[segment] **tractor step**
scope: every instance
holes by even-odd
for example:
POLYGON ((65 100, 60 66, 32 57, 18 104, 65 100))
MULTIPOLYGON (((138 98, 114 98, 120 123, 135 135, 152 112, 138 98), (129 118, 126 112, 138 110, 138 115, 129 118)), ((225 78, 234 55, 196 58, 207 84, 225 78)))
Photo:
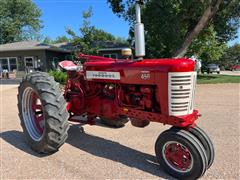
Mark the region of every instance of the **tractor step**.
POLYGON ((85 115, 77 116, 73 116, 68 119, 68 121, 78 123, 84 124, 95 125, 95 121, 94 118, 89 118, 88 115, 84 114, 85 115))

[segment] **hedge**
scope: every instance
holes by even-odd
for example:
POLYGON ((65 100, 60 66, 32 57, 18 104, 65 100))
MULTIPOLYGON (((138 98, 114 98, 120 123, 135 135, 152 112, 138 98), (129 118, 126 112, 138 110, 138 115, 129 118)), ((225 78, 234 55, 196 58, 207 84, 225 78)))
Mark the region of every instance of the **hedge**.
POLYGON ((49 75, 54 77, 55 81, 60 83, 61 84, 65 84, 67 79, 67 73, 66 72, 58 71, 54 70, 56 71, 51 70, 49 73, 49 75))

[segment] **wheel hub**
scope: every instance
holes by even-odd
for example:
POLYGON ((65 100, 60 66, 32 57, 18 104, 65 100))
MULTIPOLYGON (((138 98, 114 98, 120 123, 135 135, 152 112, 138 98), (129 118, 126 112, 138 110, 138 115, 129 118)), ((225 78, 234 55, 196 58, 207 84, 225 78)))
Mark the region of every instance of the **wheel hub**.
POLYGON ((41 103, 39 99, 39 98, 35 92, 33 92, 32 95, 32 106, 33 116, 36 127, 42 135, 43 132, 44 126, 44 119, 42 107, 41 103))
POLYGON ((26 128, 29 134, 35 141, 39 141, 42 137, 43 136, 45 120, 44 117, 43 108, 40 100, 38 95, 37 94, 32 88, 29 87, 24 90, 24 91, 22 99, 22 105, 23 109, 22 110, 23 118, 25 125, 26 128))
POLYGON ((187 172, 191 170, 193 164, 193 160, 192 156, 190 152, 185 146, 180 143, 176 142, 169 142, 165 144, 162 150, 163 150, 163 155, 164 159, 168 165, 172 168, 177 171, 183 172, 187 172))

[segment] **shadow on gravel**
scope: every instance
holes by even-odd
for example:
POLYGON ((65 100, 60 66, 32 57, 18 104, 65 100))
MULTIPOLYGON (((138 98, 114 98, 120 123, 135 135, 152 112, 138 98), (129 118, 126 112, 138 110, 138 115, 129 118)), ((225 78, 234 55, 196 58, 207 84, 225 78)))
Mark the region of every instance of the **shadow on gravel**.
POLYGON ((23 132, 18 131, 14 131, 15 130, 11 131, 8 131, 0 133, 0 137, 7 142, 13 146, 27 153, 37 157, 44 157, 47 156, 43 154, 39 154, 35 152, 32 150, 31 149, 28 145, 25 139, 23 132))
POLYGON ((81 128, 83 129, 82 127, 76 126, 71 126, 69 130, 69 136, 66 142, 73 146, 93 155, 96 156, 108 159, 116 162, 121 163, 131 168, 135 168, 143 171, 160 177, 166 179, 173 179, 173 178, 165 173, 160 169, 159 165, 156 161, 155 156, 150 155, 128 147, 120 144, 116 142, 99 137, 87 134, 83 132, 81 132, 81 128))
MULTIPOLYGON (((116 162, 121 163, 131 168, 135 168, 140 170, 165 179, 174 179, 165 173, 160 169, 159 165, 156 161, 155 156, 150 155, 128 147, 120 144, 116 142, 99 137, 91 135, 84 133, 83 127, 76 125, 70 127, 69 132, 69 137, 66 142, 67 143, 73 146, 93 155, 111 160, 116 162)), ((17 131, 7 131, 0 133, 0 137, 5 141, 17 148, 27 153, 40 158, 48 155, 39 154, 31 150, 27 144, 23 132, 17 131)))

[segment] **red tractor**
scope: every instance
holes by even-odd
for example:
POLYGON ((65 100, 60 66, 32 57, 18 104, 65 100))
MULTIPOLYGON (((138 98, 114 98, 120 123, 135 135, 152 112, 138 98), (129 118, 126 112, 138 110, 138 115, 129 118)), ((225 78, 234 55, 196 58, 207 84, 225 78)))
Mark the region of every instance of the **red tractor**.
POLYGON ((194 101, 196 80, 195 61, 186 58, 172 59, 141 59, 145 55, 143 25, 140 20, 140 6, 142 1, 137 1, 136 6, 137 18, 137 23, 135 28, 136 60, 118 60, 96 56, 78 55, 86 60, 81 70, 73 63, 69 61, 64 61, 59 64, 63 69, 67 70, 68 78, 63 95, 61 92, 58 84, 54 81, 53 77, 49 77, 47 73, 39 72, 30 73, 23 80, 19 87, 18 102, 19 114, 24 132, 31 148, 39 153, 54 153, 63 145, 68 136, 69 121, 73 121, 93 125, 97 116, 107 125, 117 127, 121 127, 130 120, 133 126, 140 127, 145 127, 151 122, 156 122, 171 125, 173 127, 161 133, 157 139, 155 146, 156 157, 160 165, 160 167, 174 177, 182 179, 195 179, 201 177, 212 164, 214 159, 214 148, 210 139, 204 131, 198 127, 195 123, 199 116, 198 111, 194 109, 194 101))

